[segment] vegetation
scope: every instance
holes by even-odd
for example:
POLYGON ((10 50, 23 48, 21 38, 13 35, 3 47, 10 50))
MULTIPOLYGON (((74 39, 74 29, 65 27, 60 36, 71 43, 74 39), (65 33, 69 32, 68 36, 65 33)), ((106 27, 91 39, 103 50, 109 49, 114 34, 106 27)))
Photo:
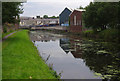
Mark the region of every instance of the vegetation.
POLYGON ((44 15, 43 18, 48 18, 48 15, 44 15))
POLYGON ((47 19, 45 18, 54 18, 52 19, 56 18, 60 18, 57 16, 58 17, 54 16, 49 17, 48 15, 44 15, 43 18, 47 19))
POLYGON ((59 16, 55 17, 57 16, 53 16, 48 18, 59 18, 59 16))
POLYGON ((5 79, 57 79, 55 78, 59 76, 56 76, 56 72, 53 71, 49 69, 49 67, 47 66, 39 55, 37 50, 33 43, 31 42, 28 35, 28 31, 26 30, 21 30, 23 31, 18 31, 18 32, 14 34, 4 41, 3 40, 2 53, 2 78, 5 79))
POLYGON ((22 6, 20 2, 3 2, 2 5, 2 22, 3 24, 7 22, 8 23, 14 23, 18 22, 16 19, 16 17, 19 17, 19 14, 23 13, 23 9, 20 7, 22 6))
POLYGON ((23 11, 22 6, 20 2, 3 2, 2 5, 2 26, 3 24, 2 28, 3 26, 2 30, 3 28, 3 33, 4 33, 15 30, 17 29, 17 25, 18 25, 20 20, 19 19, 19 14, 23 13, 23 11), (11 23, 12 26, 10 26, 11 23))
POLYGON ((83 15, 83 19, 85 24, 85 27, 88 29, 92 29, 92 31, 91 32, 87 32, 90 30, 86 31, 83 32, 88 35, 85 36, 91 36, 93 35, 97 37, 104 38, 109 40, 113 40, 120 41, 120 37, 118 36, 120 33, 120 20, 119 22, 120 16, 120 2, 111 2, 113 3, 109 2, 111 3, 107 2, 108 3, 104 2, 92 2, 84 9, 86 10, 83 15))
POLYGON ((119 37, 119 33, 120 33, 118 29, 106 29, 100 32, 98 32, 96 33, 95 31, 91 30, 87 30, 82 32, 82 35, 86 37, 89 37, 99 39, 104 39, 102 40, 110 42, 114 42, 118 43, 120 39, 119 37))
POLYGON ((90 6, 89 4, 86 8, 85 7, 86 11, 83 16, 83 18, 85 22, 86 27, 91 28, 95 31, 100 31, 110 28, 116 28, 118 29, 120 24, 118 18, 119 15, 118 12, 120 4, 118 3, 114 3, 116 2, 112 3, 98 2, 97 2, 92 3, 91 1, 90 6))
MULTIPOLYGON (((93 44, 93 41, 89 41, 88 43, 88 47, 87 45, 84 45, 83 46, 82 50, 84 51, 83 54, 83 58, 86 62, 86 64, 90 69, 95 71, 96 72, 95 75, 97 72, 97 75, 102 77, 104 79, 110 79, 110 81, 118 81, 120 80, 119 73, 120 75, 119 63, 120 59, 119 58, 119 49, 120 45, 119 45, 115 43, 101 42, 94 42, 93 44)), ((84 42, 82 43, 84 44, 84 42)), ((86 41, 85 43, 87 43, 86 41)))

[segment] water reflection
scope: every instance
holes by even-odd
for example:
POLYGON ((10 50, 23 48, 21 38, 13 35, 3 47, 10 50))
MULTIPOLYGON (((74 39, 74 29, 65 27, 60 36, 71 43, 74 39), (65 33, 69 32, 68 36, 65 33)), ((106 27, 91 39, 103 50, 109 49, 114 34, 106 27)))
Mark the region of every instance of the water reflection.
POLYGON ((77 58, 82 58, 82 52, 80 48, 80 46, 76 45, 76 43, 72 40, 71 40, 68 38, 61 38, 60 41, 60 46, 66 53, 67 55, 70 51, 74 57, 77 58))
POLYGON ((119 75, 120 75, 120 54, 120 50, 119 52, 120 45, 115 44, 111 43, 95 41, 91 40, 82 39, 79 37, 65 35, 52 33, 50 32, 40 32, 42 31, 37 32, 33 31, 35 32, 31 32, 30 35, 32 41, 35 41, 35 45, 39 45, 37 47, 41 55, 47 62, 47 64, 52 64, 55 71, 57 71, 58 74, 61 73, 61 78, 68 79, 100 79, 100 77, 103 78, 112 79, 113 81, 116 79, 120 79, 119 75))

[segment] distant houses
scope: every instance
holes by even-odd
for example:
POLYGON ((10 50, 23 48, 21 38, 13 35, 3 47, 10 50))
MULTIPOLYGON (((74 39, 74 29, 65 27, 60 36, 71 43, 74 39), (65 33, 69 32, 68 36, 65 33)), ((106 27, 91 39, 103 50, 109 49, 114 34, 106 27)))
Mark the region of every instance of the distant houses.
POLYGON ((59 22, 60 26, 69 26, 69 16, 72 12, 73 10, 69 8, 66 7, 61 13, 59 16, 59 18, 60 24, 59 22))
POLYGON ((25 17, 21 17, 20 20, 20 26, 38 26, 47 25, 45 26, 52 25, 50 26, 55 25, 59 25, 59 19, 57 18, 49 18, 45 19, 43 18, 39 18, 25 17))

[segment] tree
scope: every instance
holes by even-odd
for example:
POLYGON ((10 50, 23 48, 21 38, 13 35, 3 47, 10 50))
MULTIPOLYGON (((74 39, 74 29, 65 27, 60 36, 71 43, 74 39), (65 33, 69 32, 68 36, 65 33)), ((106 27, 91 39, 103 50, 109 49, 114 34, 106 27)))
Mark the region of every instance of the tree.
POLYGON ((60 18, 58 16, 56 17, 57 16, 53 16, 48 18, 60 18))
POLYGON ((43 18, 48 18, 48 15, 44 15, 43 18))
POLYGON ((85 24, 89 29, 90 27, 93 28, 96 32, 99 28, 99 30, 103 30, 109 27, 110 28, 116 28, 118 23, 118 3, 110 3, 100 2, 96 2, 92 3, 91 1, 90 6, 89 4, 86 8, 85 7, 86 11, 83 16, 84 22, 85 20, 85 24))
POLYGON ((83 19, 85 23, 85 26, 89 28, 93 28, 96 32, 96 29, 98 28, 97 25, 98 27, 97 21, 98 20, 97 17, 96 9, 97 11, 97 6, 93 5, 95 4, 91 2, 90 5, 89 5, 85 8, 86 10, 83 16, 83 19))
POLYGON ((2 5, 2 22, 3 24, 7 22, 10 23, 16 23, 16 17, 18 17, 20 16, 18 15, 23 13, 23 9, 21 8, 22 6, 20 2, 3 2, 2 5))
POLYGON ((50 17, 53 18, 57 18, 54 16, 50 17))
POLYGON ((80 9, 84 9, 81 5, 79 8, 80 9))
POLYGON ((36 16, 36 18, 40 18, 40 16, 36 16))
POLYGON ((119 16, 120 12, 120 2, 119 0, 118 7, 118 28, 120 31, 120 14, 119 16))

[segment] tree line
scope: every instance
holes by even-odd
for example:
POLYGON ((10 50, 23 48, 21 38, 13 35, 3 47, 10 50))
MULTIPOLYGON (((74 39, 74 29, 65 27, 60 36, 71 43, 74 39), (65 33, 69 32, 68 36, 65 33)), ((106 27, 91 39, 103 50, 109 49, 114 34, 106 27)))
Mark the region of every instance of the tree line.
POLYGON ((120 30, 120 2, 92 2, 87 6, 85 7, 85 11, 86 10, 83 15, 83 19, 85 23, 85 27, 90 28, 91 28, 95 31, 101 31, 109 28, 113 28, 118 29, 120 30))
POLYGON ((36 16, 38 18, 46 18, 44 19, 50 18, 54 18, 52 19, 56 18, 60 18, 57 16, 52 16, 50 17, 47 15, 42 16, 44 17, 36 16))

